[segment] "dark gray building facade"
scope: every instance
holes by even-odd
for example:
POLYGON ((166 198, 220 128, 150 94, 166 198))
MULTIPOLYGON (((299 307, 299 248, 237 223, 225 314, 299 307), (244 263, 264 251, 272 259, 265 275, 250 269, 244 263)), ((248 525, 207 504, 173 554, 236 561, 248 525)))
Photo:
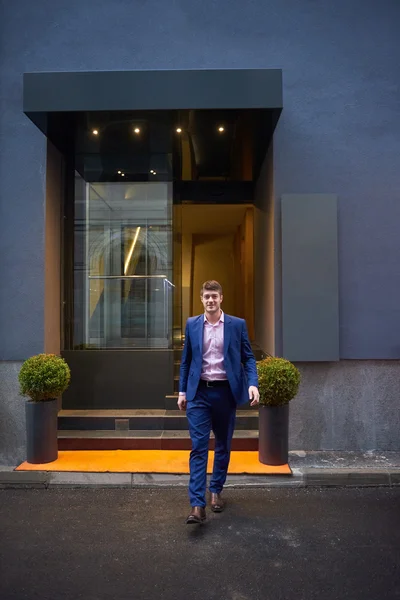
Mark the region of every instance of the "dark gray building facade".
POLYGON ((109 409, 147 408, 145 401, 129 400, 131 388, 142 398, 150 387, 153 395, 148 408, 157 408, 173 386, 173 367, 185 317, 198 309, 193 290, 202 276, 226 274, 228 310, 246 317, 253 342, 259 351, 287 357, 299 366, 303 377, 300 394, 291 404, 290 447, 294 450, 400 450, 400 343, 399 274, 400 238, 400 85, 399 2, 358 0, 324 3, 268 0, 243 3, 236 0, 160 2, 45 0, 38 2, 1 2, 0 51, 0 463, 13 464, 25 458, 24 403, 18 392, 18 371, 24 359, 40 352, 62 353, 71 364, 72 383, 62 408, 109 409), (125 148, 124 125, 134 140, 147 138, 145 150, 125 148), (213 262, 210 257, 231 255, 231 263, 213 262))

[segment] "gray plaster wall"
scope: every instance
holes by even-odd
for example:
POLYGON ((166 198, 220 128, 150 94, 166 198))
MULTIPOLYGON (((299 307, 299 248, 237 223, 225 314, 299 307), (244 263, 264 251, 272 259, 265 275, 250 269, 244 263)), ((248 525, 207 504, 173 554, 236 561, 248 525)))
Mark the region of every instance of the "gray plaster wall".
POLYGON ((301 372, 302 380, 298 396, 290 404, 290 449, 295 450, 330 450, 357 451, 380 450, 384 451, 399 450, 400 413, 399 409, 400 387, 399 371, 400 365, 399 361, 350 361, 319 363, 295 363, 301 372))
MULTIPOLYGON (((44 204, 46 148, 45 138, 22 113, 22 73, 26 71, 223 68, 283 68, 284 109, 275 134, 274 147, 275 194, 277 203, 283 193, 333 193, 339 196, 340 353, 342 358, 400 358, 400 327, 398 259, 400 243, 397 227, 400 217, 398 162, 400 146, 400 116, 398 68, 400 57, 397 28, 400 21, 400 3, 396 0, 340 0, 321 4, 312 0, 255 0, 249 4, 236 0, 176 0, 173 4, 155 0, 133 3, 128 0, 68 0, 32 2, 22 0, 12 3, 2 1, 0 72, 0 200, 1 204, 0 239, 2 293, 0 303, 0 359, 20 359, 44 348, 44 204)), ((277 295, 277 322, 281 303, 277 295)), ((279 247, 275 248, 279 267, 279 247)))
POLYGON ((15 466, 26 459, 25 409, 25 399, 19 393, 18 375, 22 362, 10 361, 8 362, 0 362, 0 465, 15 466))
MULTIPOLYGON (((248 4, 238 0, 176 0, 172 3, 154 0, 132 2, 128 0, 42 0, 34 3, 29 0, 0 1, 0 361, 19 361, 44 349, 45 191, 46 139, 22 113, 22 73, 29 71, 70 71, 142 69, 283 68, 284 108, 274 138, 274 177, 276 226, 275 247, 275 351, 279 354, 281 310, 280 290, 279 199, 285 193, 331 193, 339 196, 339 260, 340 355, 342 359, 400 359, 399 269, 400 237, 397 230, 400 217, 398 159, 400 155, 399 42, 400 3, 396 0, 340 0, 321 3, 311 0, 254 0, 248 4)), ((337 363, 335 386, 346 385, 346 363, 337 363)), ((393 372, 387 385, 395 386, 385 401, 395 403, 397 361, 392 363, 393 372)), ((316 428, 318 420, 311 417, 318 404, 308 399, 308 428, 316 428)), ((348 413, 344 396, 341 407, 343 418, 348 413)), ((15 437, 15 456, 23 443, 15 437)), ((364 438, 364 446, 373 444, 373 438, 364 438)), ((0 402, 8 403, 3 391, 0 402)), ((371 427, 365 429, 365 436, 371 435, 371 427)), ((321 371, 311 364, 306 369, 321 371)), ((371 369, 371 362, 361 363, 371 369)))

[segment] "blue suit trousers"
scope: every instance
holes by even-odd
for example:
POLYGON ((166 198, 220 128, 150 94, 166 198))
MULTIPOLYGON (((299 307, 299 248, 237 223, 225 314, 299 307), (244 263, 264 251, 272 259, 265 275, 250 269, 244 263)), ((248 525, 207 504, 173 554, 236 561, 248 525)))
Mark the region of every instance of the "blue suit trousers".
POLYGON ((190 457, 190 472, 189 497, 191 506, 206 506, 207 465, 208 459, 208 447, 211 429, 215 437, 215 452, 213 470, 209 488, 212 493, 220 493, 225 482, 230 458, 231 443, 235 425, 236 413, 236 403, 229 385, 221 387, 206 387, 205 383, 200 382, 195 398, 187 403, 187 415, 192 446, 190 457))

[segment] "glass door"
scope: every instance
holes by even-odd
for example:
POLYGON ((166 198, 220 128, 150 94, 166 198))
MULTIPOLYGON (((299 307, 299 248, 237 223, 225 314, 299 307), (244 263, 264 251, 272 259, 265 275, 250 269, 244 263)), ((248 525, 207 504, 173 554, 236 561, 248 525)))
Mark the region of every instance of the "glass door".
POLYGON ((81 238, 79 248, 81 254, 77 261, 83 268, 75 268, 75 314, 78 318, 75 324, 75 346, 80 345, 85 348, 171 348, 173 343, 173 307, 174 287, 172 280, 172 184, 163 182, 151 183, 85 183, 77 176, 78 182, 84 195, 84 208, 81 212, 82 222, 76 229, 81 238))

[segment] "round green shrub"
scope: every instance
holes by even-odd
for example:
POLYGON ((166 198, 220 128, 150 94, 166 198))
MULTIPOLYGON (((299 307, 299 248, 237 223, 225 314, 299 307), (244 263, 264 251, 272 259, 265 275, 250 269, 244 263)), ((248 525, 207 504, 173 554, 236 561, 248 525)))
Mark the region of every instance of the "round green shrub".
POLYGON ((44 401, 57 398, 67 389, 70 379, 70 369, 64 359, 53 354, 40 354, 31 357, 24 362, 21 368, 19 375, 20 391, 22 395, 29 396, 34 402, 44 401))
POLYGON ((285 359, 277 357, 268 357, 258 362, 257 363, 257 368, 259 380, 260 404, 274 406, 282 405, 286 404, 296 396, 299 388, 301 378, 299 370, 289 361, 285 359))

